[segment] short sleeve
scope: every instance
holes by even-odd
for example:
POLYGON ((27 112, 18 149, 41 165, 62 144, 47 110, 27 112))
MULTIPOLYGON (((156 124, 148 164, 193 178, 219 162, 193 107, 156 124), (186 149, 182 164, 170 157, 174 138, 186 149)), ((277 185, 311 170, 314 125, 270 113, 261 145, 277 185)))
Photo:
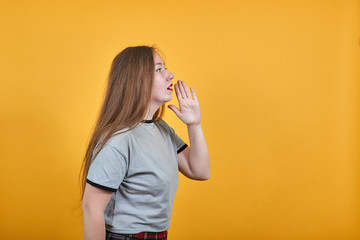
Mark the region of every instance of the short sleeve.
POLYGON ((189 146, 176 134, 174 129, 168 125, 165 121, 162 120, 162 122, 166 128, 167 128, 170 133, 170 136, 172 140, 175 144, 176 145, 177 153, 178 154, 184 150, 184 149, 189 146))
POLYGON ((123 180, 126 174, 127 170, 127 160, 121 152, 116 148, 110 145, 106 144, 101 150, 95 158, 91 165, 87 177, 87 183, 93 186, 109 191, 115 192, 118 188, 123 180))
POLYGON ((172 136, 174 142, 175 142, 177 149, 177 154, 178 154, 184 150, 188 145, 178 136, 172 128, 171 129, 173 133, 172 136))

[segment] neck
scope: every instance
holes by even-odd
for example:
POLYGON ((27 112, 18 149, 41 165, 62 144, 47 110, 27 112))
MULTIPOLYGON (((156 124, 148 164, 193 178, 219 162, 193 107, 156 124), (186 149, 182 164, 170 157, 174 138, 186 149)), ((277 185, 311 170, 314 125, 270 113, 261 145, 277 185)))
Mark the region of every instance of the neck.
POLYGON ((145 115, 144 120, 152 120, 153 116, 158 109, 159 109, 161 105, 155 104, 150 104, 149 109, 147 112, 146 117, 145 115))

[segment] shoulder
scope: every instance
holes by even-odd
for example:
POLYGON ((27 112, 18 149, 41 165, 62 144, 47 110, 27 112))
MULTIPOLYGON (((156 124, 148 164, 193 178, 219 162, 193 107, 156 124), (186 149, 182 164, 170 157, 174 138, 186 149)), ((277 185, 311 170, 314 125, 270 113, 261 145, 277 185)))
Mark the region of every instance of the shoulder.
POLYGON ((126 150, 128 146, 131 139, 130 137, 134 129, 132 130, 126 131, 129 129, 124 129, 114 133, 106 143, 105 145, 110 146, 120 151, 126 150))
POLYGON ((161 130, 166 132, 170 134, 173 134, 174 132, 173 128, 171 128, 163 119, 159 120, 161 121, 155 122, 156 126, 158 126, 161 130))
POLYGON ((106 142, 106 145, 109 145, 116 148, 121 148, 123 149, 128 147, 130 143, 137 140, 135 139, 141 138, 144 134, 145 131, 146 133, 146 127, 142 124, 140 124, 136 126, 137 127, 131 129, 127 128, 118 131, 114 133, 110 139, 106 142))

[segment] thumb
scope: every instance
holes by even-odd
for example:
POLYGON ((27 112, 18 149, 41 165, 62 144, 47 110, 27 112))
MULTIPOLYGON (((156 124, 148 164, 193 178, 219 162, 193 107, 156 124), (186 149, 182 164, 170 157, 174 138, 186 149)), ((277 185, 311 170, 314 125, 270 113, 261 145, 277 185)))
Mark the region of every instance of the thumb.
POLYGON ((178 117, 180 113, 180 112, 178 108, 176 106, 172 105, 168 105, 168 109, 169 107, 178 117))

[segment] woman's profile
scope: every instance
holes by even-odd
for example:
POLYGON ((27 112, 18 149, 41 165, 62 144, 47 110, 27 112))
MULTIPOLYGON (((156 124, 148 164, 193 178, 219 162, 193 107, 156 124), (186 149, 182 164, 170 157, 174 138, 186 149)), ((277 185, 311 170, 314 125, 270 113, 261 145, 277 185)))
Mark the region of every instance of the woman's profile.
POLYGON ((83 162, 81 174, 84 239, 88 240, 99 239, 167 239, 167 231, 169 227, 173 204, 177 188, 179 171, 188 178, 198 180, 207 180, 210 175, 209 156, 200 120, 200 107, 195 91, 188 88, 183 80, 172 83, 174 75, 167 70, 163 61, 154 47, 143 46, 127 47, 114 58, 108 78, 108 83, 105 97, 92 135, 83 162), (179 108, 173 105, 168 106, 187 127, 190 142, 188 146, 162 118, 165 104, 170 101, 174 90, 179 103, 179 108))

